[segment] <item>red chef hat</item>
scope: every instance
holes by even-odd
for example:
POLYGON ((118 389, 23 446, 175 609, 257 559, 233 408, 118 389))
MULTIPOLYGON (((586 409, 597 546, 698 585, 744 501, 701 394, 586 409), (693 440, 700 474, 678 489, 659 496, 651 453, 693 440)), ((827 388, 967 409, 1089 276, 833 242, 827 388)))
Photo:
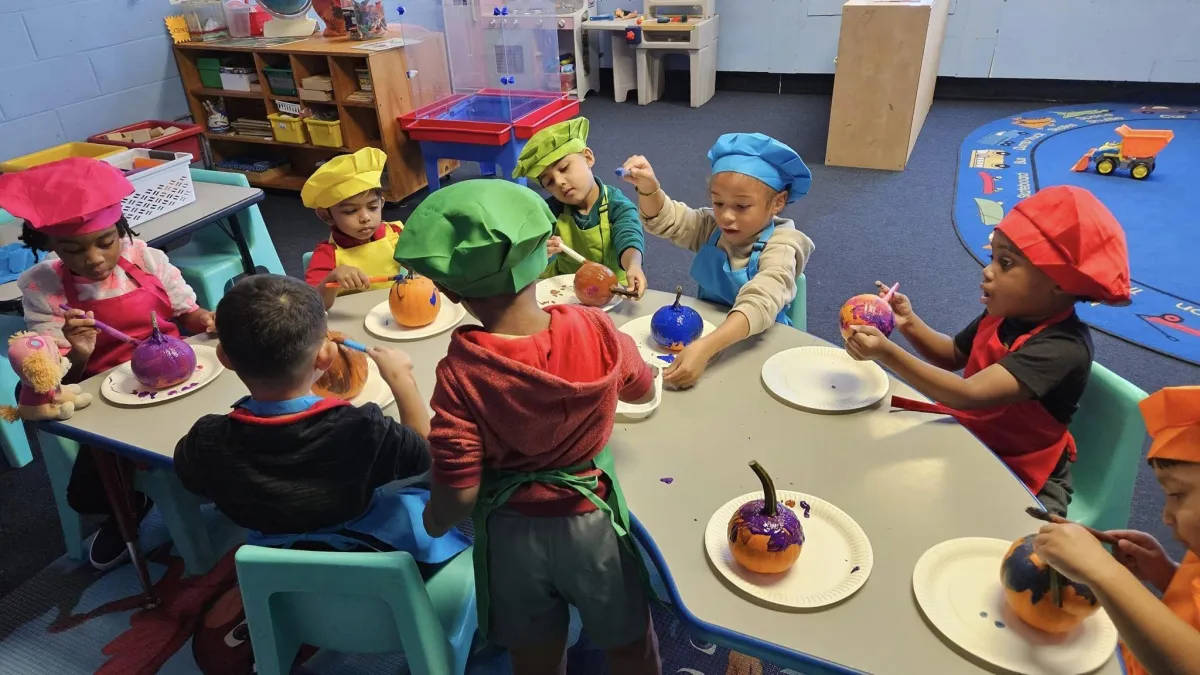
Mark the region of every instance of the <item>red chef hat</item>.
POLYGON ((122 217, 121 200, 134 192, 134 187, 119 169, 105 162, 89 158, 73 157, 34 167, 20 172, 0 175, 0 207, 16 217, 26 220, 30 226, 53 237, 71 237, 96 232, 110 227, 122 217))
POLYGON ((1088 190, 1070 186, 1056 186, 1047 188, 1016 204, 996 228, 1011 240, 1021 253, 1066 292, 1110 305, 1127 305, 1131 302, 1130 272, 1125 235, 1119 223, 1107 208, 1088 190))

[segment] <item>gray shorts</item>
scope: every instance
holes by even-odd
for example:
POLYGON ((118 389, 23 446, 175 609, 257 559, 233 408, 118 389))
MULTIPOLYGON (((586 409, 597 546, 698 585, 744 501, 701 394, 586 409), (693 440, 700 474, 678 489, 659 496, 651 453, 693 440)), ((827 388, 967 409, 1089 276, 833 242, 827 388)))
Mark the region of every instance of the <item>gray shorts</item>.
POLYGON ((540 645, 568 633, 570 617, 568 605, 576 606, 591 643, 604 650, 626 646, 646 634, 649 604, 640 577, 638 562, 623 550, 607 516, 599 511, 567 517, 530 517, 500 509, 493 513, 487 522, 490 587, 489 639, 504 648, 519 649, 540 645))

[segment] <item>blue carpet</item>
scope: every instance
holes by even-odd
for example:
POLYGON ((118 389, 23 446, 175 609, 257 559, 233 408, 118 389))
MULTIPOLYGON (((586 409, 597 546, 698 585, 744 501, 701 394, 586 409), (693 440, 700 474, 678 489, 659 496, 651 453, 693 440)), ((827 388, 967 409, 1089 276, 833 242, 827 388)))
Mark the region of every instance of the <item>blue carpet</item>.
POLYGON ((1195 219, 1200 209, 1200 191, 1194 189, 1198 175, 1194 158, 1200 154, 1200 115, 1192 110, 1142 108, 1114 103, 1058 107, 1029 112, 984 125, 968 136, 960 151, 955 222, 964 244, 979 261, 986 262, 988 237, 998 218, 1019 200, 1049 185, 1075 185, 1092 191, 1114 214, 1127 232, 1134 300, 1129 307, 1081 306, 1080 316, 1094 327, 1131 342, 1192 363, 1200 364, 1200 275, 1195 274, 1200 235, 1195 219), (1120 139, 1114 130, 1124 123, 1135 129, 1172 129, 1175 139, 1158 154, 1155 171, 1145 180, 1133 180, 1124 169, 1106 177, 1095 172, 1094 166, 1083 172, 1072 172, 1072 166, 1089 150, 1120 139))

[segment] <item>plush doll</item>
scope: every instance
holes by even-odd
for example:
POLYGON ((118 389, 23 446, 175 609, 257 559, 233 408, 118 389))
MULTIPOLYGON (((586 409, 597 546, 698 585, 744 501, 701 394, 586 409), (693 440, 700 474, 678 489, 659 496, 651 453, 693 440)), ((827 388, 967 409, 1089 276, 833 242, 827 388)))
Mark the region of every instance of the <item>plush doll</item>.
POLYGON ((92 395, 81 391, 78 385, 62 385, 61 381, 70 368, 69 360, 61 355, 53 339, 30 332, 23 331, 15 334, 8 341, 8 355, 10 364, 21 380, 18 406, 0 406, 0 417, 10 423, 20 419, 28 421, 63 420, 70 418, 75 410, 87 407, 92 402, 92 395))

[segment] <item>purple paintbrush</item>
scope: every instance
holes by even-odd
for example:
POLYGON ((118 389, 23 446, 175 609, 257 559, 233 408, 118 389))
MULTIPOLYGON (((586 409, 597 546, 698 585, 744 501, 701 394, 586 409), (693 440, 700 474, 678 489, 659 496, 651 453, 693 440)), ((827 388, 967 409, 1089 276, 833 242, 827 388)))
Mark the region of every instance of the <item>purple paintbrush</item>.
MULTIPOLYGON (((121 341, 134 345, 138 344, 141 341, 134 338, 117 329, 112 327, 97 319, 93 319, 95 322, 95 327, 100 330, 121 341)), ((73 309, 65 303, 59 305, 64 312, 69 312, 73 309)))

